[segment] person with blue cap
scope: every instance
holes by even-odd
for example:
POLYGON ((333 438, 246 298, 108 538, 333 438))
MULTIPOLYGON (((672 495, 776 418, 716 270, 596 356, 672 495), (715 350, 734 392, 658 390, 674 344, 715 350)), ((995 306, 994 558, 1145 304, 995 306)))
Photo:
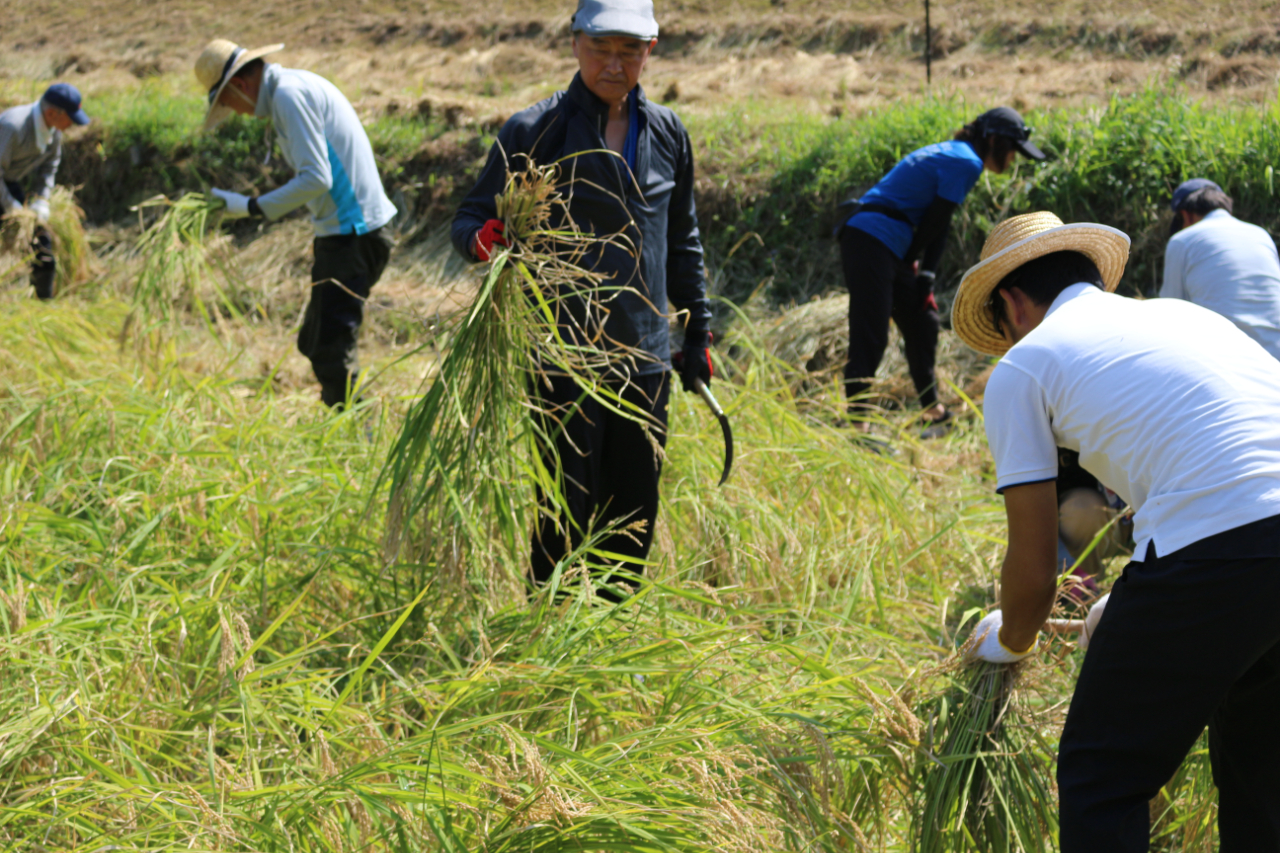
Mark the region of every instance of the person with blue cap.
MULTIPOLYGON (((652 419, 658 444, 664 443, 673 362, 685 390, 712 380, 710 320, 700 236, 694 201, 694 163, 689 134, 674 112, 649 100, 639 82, 660 32, 649 0, 580 0, 572 20, 572 49, 580 68, 567 89, 513 116, 501 129, 477 183, 456 212, 452 234, 455 247, 467 260, 487 261, 506 240, 503 222, 497 218, 495 197, 503 191, 508 171, 563 162, 559 180, 573 224, 596 235, 620 235, 620 239, 599 242, 580 265, 611 276, 612 296, 601 337, 618 366, 604 380, 652 419), (684 327, 683 343, 673 359, 668 303, 684 327)), ((658 508, 661 455, 642 426, 632 419, 584 399, 571 378, 550 376, 537 384, 535 405, 556 423, 540 453, 549 471, 560 471, 572 518, 559 518, 546 495, 539 495, 541 521, 533 536, 531 564, 535 585, 550 580, 558 563, 576 548, 591 525, 626 523, 626 528, 597 545, 598 550, 618 555, 628 571, 639 573, 651 544, 658 508)), ((573 337, 571 319, 560 326, 573 337)))
POLYGON ((278 189, 257 197, 216 188, 211 193, 225 202, 228 218, 258 217, 272 222, 303 205, 309 210, 315 236, 311 294, 297 339, 298 350, 311 361, 324 404, 339 410, 358 399, 359 373, 357 346, 365 301, 385 269, 393 243, 386 227, 398 212, 384 190, 370 141, 352 105, 336 86, 318 74, 265 62, 264 57, 283 48, 282 43, 249 50, 225 39, 216 39, 205 46, 195 65, 195 75, 207 93, 206 132, 234 113, 272 122, 283 158, 295 171, 294 177, 278 189))
POLYGON ((1211 180, 1196 178, 1179 184, 1172 197, 1171 235, 1166 250, 1161 297, 1184 299, 1224 316, 1275 357, 1280 360, 1280 255, 1270 234, 1262 228, 1233 217, 1233 199, 1211 180))
POLYGON ((13 107, 0 114, 0 219, 15 213, 24 206, 36 215, 37 223, 32 242, 33 258, 29 280, 40 300, 53 298, 56 272, 52 232, 49 227, 50 207, 49 203, 62 153, 62 135, 73 125, 87 125, 91 120, 83 109, 81 93, 68 83, 55 83, 49 87, 36 103, 13 107))
POLYGON ((887 346, 890 318, 902 334, 909 371, 918 395, 925 438, 939 437, 949 431, 951 414, 938 399, 935 368, 940 319, 933 289, 953 215, 985 169, 997 174, 1007 171, 1018 153, 1037 161, 1046 159, 1042 151, 1030 141, 1031 131, 1019 113, 1008 107, 997 107, 982 114, 955 134, 954 139, 926 146, 909 154, 860 199, 840 205, 851 214, 837 231, 845 283, 850 295, 848 353, 845 374, 845 392, 854 427, 863 433, 870 430, 865 399, 887 346))

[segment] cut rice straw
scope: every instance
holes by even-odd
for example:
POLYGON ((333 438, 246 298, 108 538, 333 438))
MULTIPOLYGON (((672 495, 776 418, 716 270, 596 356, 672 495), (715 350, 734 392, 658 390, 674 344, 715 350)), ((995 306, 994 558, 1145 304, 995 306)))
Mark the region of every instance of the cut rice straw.
POLYGON ((553 504, 567 534, 563 477, 543 464, 540 452, 557 428, 554 415, 539 410, 531 388, 552 376, 571 377, 584 396, 651 427, 644 411, 621 399, 615 383, 606 380, 627 375, 629 365, 646 356, 603 340, 609 300, 626 288, 606 283, 607 276, 582 268, 583 256, 604 242, 635 251, 621 235, 598 237, 581 232, 570 219, 558 163, 542 166, 529 161, 521 170, 509 171, 503 193, 495 200, 511 248, 497 249, 472 304, 448 329, 438 376, 409 414, 382 476, 392 484, 383 556, 389 561, 401 555, 415 530, 411 559, 465 586, 468 578, 484 586, 518 578, 532 518, 532 488, 536 485, 553 504))
POLYGON ((239 319, 241 314, 233 297, 238 281, 227 255, 213 252, 209 244, 209 230, 218 228, 223 201, 192 192, 173 201, 160 194, 135 206, 141 225, 146 211, 153 208, 163 208, 163 214, 144 230, 136 245, 143 262, 133 294, 134 313, 168 322, 174 318, 176 310, 194 309, 212 331, 222 317, 202 293, 202 284, 208 282, 212 287, 217 301, 228 314, 239 319))
POLYGON ((1052 784, 1052 747, 1040 738, 1039 725, 1018 700, 1016 684, 1028 663, 1000 664, 971 660, 953 677, 951 687, 935 700, 925 715, 934 747, 925 762, 921 806, 914 827, 914 850, 924 853, 1050 851, 1057 829, 1056 796, 1052 784))

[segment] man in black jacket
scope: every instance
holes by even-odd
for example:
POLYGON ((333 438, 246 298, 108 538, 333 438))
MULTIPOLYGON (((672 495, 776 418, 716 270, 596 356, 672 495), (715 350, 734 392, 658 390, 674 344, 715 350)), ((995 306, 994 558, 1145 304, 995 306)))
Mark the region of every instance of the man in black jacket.
MULTIPOLYGON (((620 357, 609 379, 623 396, 653 417, 657 441, 664 444, 672 361, 667 303, 679 310, 685 327, 679 374, 687 391, 696 377, 711 382, 709 311, 693 191, 693 160, 689 135, 673 111, 648 101, 638 82, 659 34, 651 0, 581 0, 573 19, 573 50, 580 67, 569 88, 513 116, 503 127, 477 183, 457 212, 451 232, 456 249, 470 260, 485 261, 503 240, 503 223, 496 219, 494 197, 502 192, 507 170, 563 161, 559 176, 569 198, 568 215, 585 232, 622 239, 600 243, 581 263, 582 267, 613 276, 606 286, 612 289, 602 336, 620 357)), ((629 529, 610 536, 597 547, 624 558, 628 571, 639 572, 651 544, 659 500, 660 456, 641 426, 584 398, 571 378, 551 377, 533 390, 555 443, 541 451, 550 471, 560 470, 572 518, 563 520, 546 511, 533 537, 532 572, 535 583, 545 582, 589 529, 623 522, 629 529)), ((551 506, 548 496, 538 495, 543 508, 551 506)))

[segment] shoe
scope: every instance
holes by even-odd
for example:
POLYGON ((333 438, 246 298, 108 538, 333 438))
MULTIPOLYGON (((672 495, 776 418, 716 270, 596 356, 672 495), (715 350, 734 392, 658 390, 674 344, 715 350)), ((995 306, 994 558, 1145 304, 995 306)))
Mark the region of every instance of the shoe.
POLYGON ((924 440, 930 440, 944 437, 950 433, 954 428, 953 413, 949 410, 945 410, 942 416, 931 422, 929 426, 922 430, 919 437, 924 440))

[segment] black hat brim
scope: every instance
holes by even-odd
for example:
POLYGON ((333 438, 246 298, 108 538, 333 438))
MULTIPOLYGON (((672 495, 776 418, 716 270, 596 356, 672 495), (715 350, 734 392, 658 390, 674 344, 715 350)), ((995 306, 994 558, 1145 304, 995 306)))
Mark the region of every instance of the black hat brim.
POLYGON ((1022 154, 1035 160, 1040 161, 1046 160, 1046 155, 1036 146, 1028 140, 1015 140, 1015 148, 1022 154))

